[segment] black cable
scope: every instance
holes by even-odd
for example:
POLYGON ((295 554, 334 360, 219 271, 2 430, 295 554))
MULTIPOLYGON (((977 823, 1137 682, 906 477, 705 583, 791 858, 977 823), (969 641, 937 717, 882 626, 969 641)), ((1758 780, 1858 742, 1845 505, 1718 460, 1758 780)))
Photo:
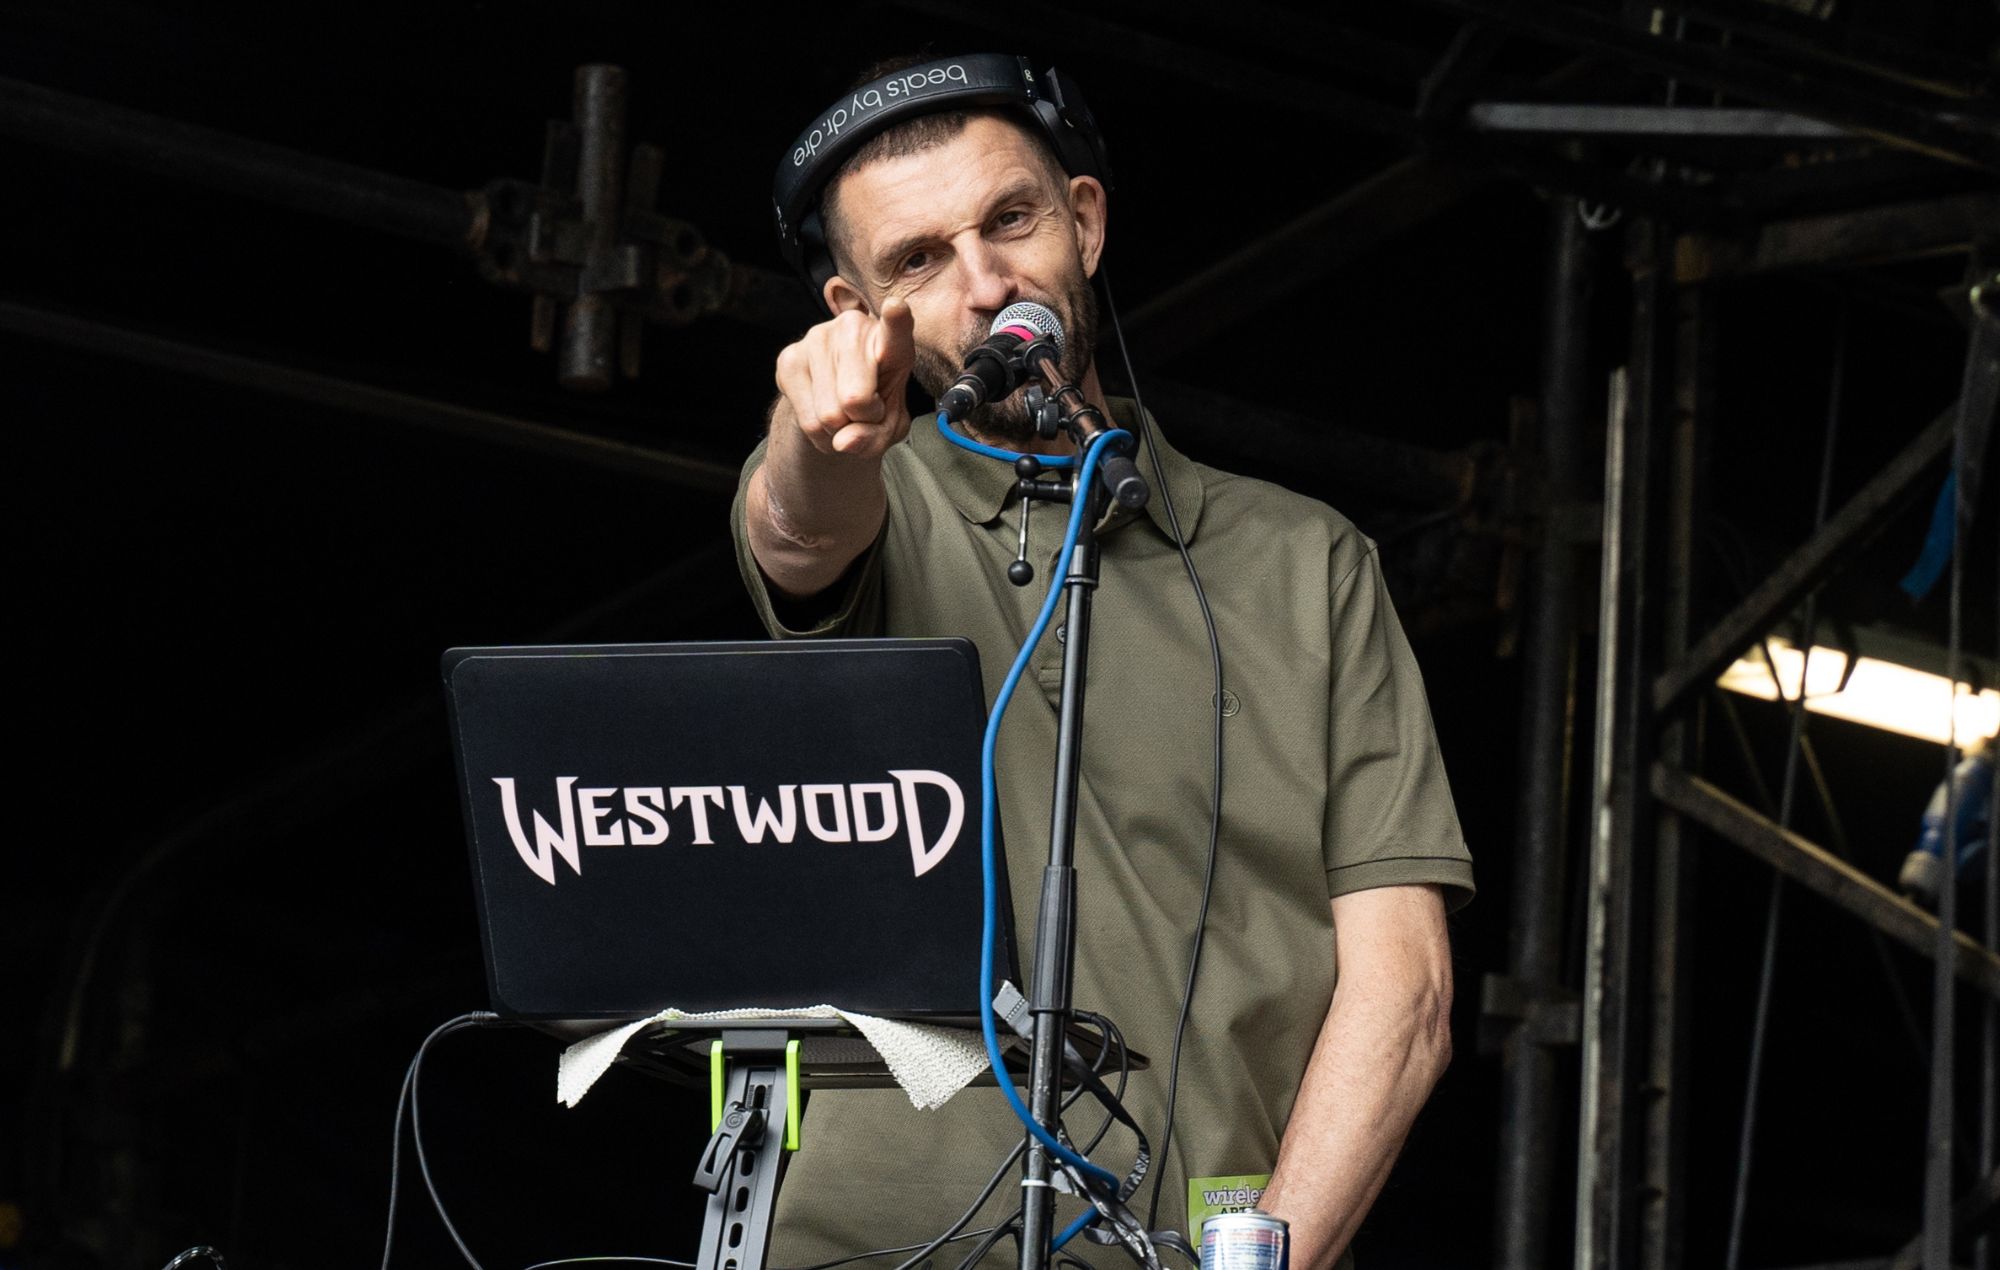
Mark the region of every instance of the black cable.
MULTIPOLYGON (((1085 1010, 1076 1010, 1075 1016, 1098 1027, 1105 1040, 1093 1065, 1093 1070, 1101 1070, 1105 1055, 1110 1045, 1116 1045, 1119 1057, 1119 1071, 1113 1097, 1121 1101, 1126 1091, 1130 1069, 1129 1052, 1121 1030, 1107 1017, 1085 1010)), ((1087 1156, 1101 1143, 1117 1118, 1108 1109, 1105 1118, 1088 1143, 1079 1149, 1079 1154, 1087 1156)), ((1084 1091, 1078 1088, 1063 1105, 1065 1110, 1079 1098, 1084 1091)))
MULTIPOLYGON (((920 1257, 929 1254, 945 1244, 965 1239, 977 1238, 991 1233, 994 1228, 984 1227, 976 1230, 953 1234, 949 1237, 924 1244, 912 1244, 894 1248, 872 1250, 817 1264, 803 1270, 826 1270, 874 1257, 899 1254, 921 1249, 920 1257)), ((1001 1168, 1000 1175, 1018 1158, 1018 1150, 1001 1168)), ((979 1204, 985 1203, 983 1196, 979 1204)))
POLYGON ((392 1151, 390 1196, 386 1225, 382 1268, 388 1270, 392 1250, 400 1185, 400 1165, 403 1114, 406 1104, 410 1114, 412 1140, 422 1177, 437 1213, 447 1232, 473 1270, 483 1270, 447 1214, 433 1180, 422 1141, 418 1093, 422 1062, 430 1047, 443 1036, 456 1031, 502 1022, 499 1016, 489 1011, 475 1011, 456 1017, 438 1026, 420 1044, 407 1070, 397 1104, 392 1151))
MULTIPOLYGON (((1725 1263, 1727 1270, 1736 1270, 1740 1264, 1768 1028, 1775 981, 1775 968, 1785 892, 1785 875, 1774 872, 1770 883, 1742 1115, 1725 1263)), ((1816 587, 1805 597, 1800 636, 1801 673, 1796 696, 1790 701, 1791 718, 1776 821, 1781 828, 1791 828, 1801 754, 1806 741, 1807 691, 1812 653, 1817 634, 1819 593, 1816 587)), ((1848 311, 1844 305, 1838 313, 1813 529, 1818 533, 1828 518, 1835 455, 1839 436, 1849 324, 1848 311)), ((1784 685, 1778 681, 1768 639, 1761 645, 1780 697, 1784 697, 1784 685)))
POLYGON ((1201 1258, 1197 1249, 1175 1231, 1152 1231, 1150 1238, 1156 1250, 1160 1248, 1168 1248, 1187 1259, 1191 1265, 1200 1270, 1201 1258))
POLYGON ((411 1131, 412 1141, 424 1185, 432 1200, 435 1209, 448 1234, 472 1270, 483 1270, 483 1266, 473 1254, 446 1212, 429 1167, 421 1133, 420 1098, 421 1065, 426 1047, 439 1033, 435 1033, 420 1048, 409 1077, 411 1131))
MULTIPOLYGON (((1025 1148, 1027 1140, 1024 1136, 995 1171, 976 1199, 945 1232, 919 1248, 897 1266, 895 1270, 910 1270, 945 1244, 960 1237, 960 1233, 986 1203, 1003 1178, 1009 1173, 1025 1148)), ((996 1227, 986 1229, 989 1234, 996 1227)), ((829 1266, 843 1263, 833 1262, 829 1266)))
MULTIPOLYGON (((491 1012, 477 1012, 457 1017, 438 1027, 421 1043, 406 1072, 398 1100, 392 1151, 390 1196, 382 1270, 389 1268, 399 1190, 403 1116, 406 1105, 410 1113, 413 1142, 422 1175, 442 1224, 474 1270, 482 1269, 447 1214, 429 1171, 421 1136, 418 1092, 422 1061, 432 1044, 451 1032, 501 1021, 491 1012)), ((828 1270, 872 1257, 914 1252, 895 1270, 909 1270, 945 1244, 1000 1233, 1018 1217, 1018 1211, 999 1226, 961 1234, 1026 1149, 1025 1137, 1000 1164, 972 1204, 943 1234, 928 1243, 873 1250, 810 1266, 803 1270, 828 1270)), ((1102 1040, 1090 1070, 1100 1071, 1115 1047, 1120 1068, 1114 1096, 1122 1099, 1130 1072, 1129 1053, 1120 1029, 1110 1019, 1090 1011, 1076 1011, 1078 1017, 1098 1029, 1102 1040)), ((642 1255, 606 1255, 564 1258, 536 1263, 526 1270, 539 1270, 560 1265, 625 1262, 661 1265, 694 1270, 694 1263, 642 1255)), ((1109 1129, 1115 1118, 1108 1114, 1084 1152, 1094 1148, 1109 1129)), ((167 1270, 195 1255, 215 1255, 206 1247, 187 1250, 167 1270)), ((1079 1087, 1062 1103, 1065 1111, 1086 1092, 1079 1087)))
MULTIPOLYGON (((957 1270, 966 1270, 987 1255, 998 1241, 1013 1231, 1023 1211, 1018 1205, 1009 1216, 985 1232, 985 1237, 958 1265, 957 1270)), ((1117 1037, 1121 1065, 1115 1094, 1122 1099, 1130 1072, 1129 1054, 1117 1029, 1101 1016, 1079 1010, 1079 1017, 1087 1017, 1108 1025, 1112 1035, 1117 1037)), ((997 1170, 973 1205, 973 1212, 984 1205, 1001 1178, 1008 1172, 1026 1147, 1025 1135, 997 1170)), ((1088 1144, 1078 1153, 1087 1155, 1102 1139, 1116 1119, 1108 1113, 1088 1144)), ((883 1255, 877 1251, 811 1267, 805 1270, 826 1270, 866 1256, 883 1255)), ((929 1249, 906 1261, 896 1270, 906 1270, 948 1240, 933 1242, 929 1249)), ((1085 1092, 1079 1089, 1072 1092, 1064 1104, 1065 1110, 1085 1092)), ((969 1234, 954 1238, 970 1238, 969 1234)))
MULTIPOLYGON (((1756 807, 1769 817, 1776 819, 1777 800, 1759 768, 1757 754, 1744 725, 1735 694, 1713 686, 1708 695, 1727 726, 1756 807)), ((1866 933, 1893 1002, 1896 1006, 1920 1070, 1929 1071, 1928 1043, 1906 989, 1891 957, 1887 942, 1880 931, 1870 926, 1866 933)), ((1801 756, 1813 773, 1821 811, 1830 826, 1834 853, 1851 864, 1854 858, 1828 786, 1808 735, 1801 735, 1801 756)), ((1736 593, 1739 598, 1747 592, 1740 586, 1736 593)))
POLYGON ((1166 1112, 1146 1224, 1148 1230, 1156 1226, 1162 1180, 1168 1169, 1177 1107, 1178 1080, 1183 1043, 1198 973, 1216 867, 1224 773, 1223 756, 1224 682, 1222 658, 1214 618, 1175 510, 1157 446, 1153 445, 1148 419, 1106 271, 1100 268, 1099 276, 1138 415, 1142 444, 1147 449, 1168 521, 1204 623, 1213 666, 1213 754, 1210 821, 1202 893, 1171 1054, 1166 1112))
MULTIPOLYGON (((973 1202, 943 1233, 926 1244, 905 1244, 900 1248, 875 1248, 826 1262, 804 1266, 804 1270, 829 1270, 878 1256, 893 1256, 899 1252, 913 1252, 917 1255, 902 1263, 896 1270, 907 1270, 946 1244, 992 1234, 996 1228, 988 1226, 964 1232, 966 1226, 986 1204, 1029 1142, 1023 1137, 1001 1162, 973 1202)), ((1101 1070, 1114 1045, 1118 1051, 1118 1087, 1114 1096, 1124 1098, 1126 1079, 1132 1072, 1132 1058, 1117 1024, 1089 1010, 1078 1010, 1075 1016, 1097 1028, 1102 1040, 1091 1070, 1101 1070)), ((552 1262, 537 1262, 527 1270, 541 1270, 546 1266, 564 1266, 581 1262, 646 1262, 663 1266, 692 1266, 692 1262, 678 1262, 655 1256, 571 1256, 552 1262)), ((396 1207, 396 1171, 402 1140, 402 1100, 397 1100, 396 1144, 399 1152, 390 1152, 390 1226, 394 1227, 396 1207)), ((1107 1114, 1082 1154, 1088 1154, 1110 1131, 1114 1117, 1107 1114)), ((1062 1110, 1068 1110, 1085 1092, 1077 1088, 1062 1103, 1062 1110)), ((404 1094, 410 1093, 410 1075, 404 1076, 404 1094)), ((384 1249, 382 1264, 388 1270, 388 1250, 384 1249)), ((417 1067, 413 1057, 409 1066, 417 1067)), ((445 1216, 441 1207, 437 1216, 445 1216)))
MULTIPOLYGON (((972 1203, 939 1237, 925 1244, 872 1250, 809 1266, 801 1270, 829 1270, 868 1258, 914 1252, 897 1270, 907 1270, 947 1243, 992 1233, 997 1227, 960 1234, 986 1203, 1026 1149, 1025 1135, 1002 1161, 972 1203)), ((1114 1044, 1119 1054, 1119 1073, 1115 1096, 1123 1098, 1130 1069, 1129 1056, 1121 1031, 1107 1018, 1090 1011, 1078 1010, 1076 1016, 1098 1028, 1103 1039, 1092 1069, 1100 1071, 1114 1044)), ((1116 1117, 1108 1114, 1089 1143, 1078 1152, 1087 1155, 1102 1140, 1116 1117)), ((1086 1092, 1080 1088, 1072 1091, 1061 1105, 1065 1112, 1086 1092)))
MULTIPOLYGON (((1115 1206, 1121 1205, 1136 1195, 1151 1167, 1153 1157, 1149 1141, 1142 1127, 1123 1103, 1122 1095, 1106 1087, 1093 1067, 1085 1067, 1074 1046, 1064 1042, 1064 1066, 1077 1080, 1083 1091, 1090 1093, 1107 1112, 1108 1117, 1125 1126, 1134 1136, 1136 1147, 1133 1163, 1114 1192, 1107 1192, 1104 1197, 1115 1206)), ((1095 1190, 1078 1171, 1065 1165, 1065 1170, 1078 1185, 1080 1195, 1091 1196, 1095 1190)), ((1059 1118, 1057 1130, 1062 1140, 1074 1150, 1074 1144, 1062 1129, 1059 1118)))
MULTIPOLYGON (((910 1252, 921 1249, 919 1259, 947 1243, 981 1237, 991 1233, 993 1228, 985 1227, 972 1231, 957 1233, 926 1244, 911 1244, 894 1248, 876 1249, 813 1265, 802 1270, 829 1270, 869 1258, 910 1252)), ((645 1256, 607 1255, 603 1256, 567 1258, 537 1263, 525 1270, 542 1270, 546 1267, 589 1262, 639 1262, 680 1267, 684 1270, 699 1270, 695 1263, 645 1256)), ((1018 1150, 1002 1167, 995 1182, 1018 1157, 1018 1150)), ((985 1195, 991 1193, 990 1186, 985 1195)))
POLYGON ((389 1191, 385 1229, 385 1241, 382 1259, 382 1270, 389 1270, 400 1190, 400 1161, 402 1145, 402 1127, 416 1061, 413 1057, 401 1085, 395 1111, 389 1191))
POLYGON ((964 1270, 976 1264, 1007 1234, 1012 1232, 1021 1215, 1021 1209, 1017 1207, 1012 1215, 995 1227, 988 1234, 955 1269, 964 1270))
MULTIPOLYGON (((1866 931, 1886 987, 1898 1011, 1921 1071, 1929 1072, 1929 1042, 1901 974, 1897 970, 1886 936, 1871 924, 1866 931)), ((1752 587, 1747 548, 1734 528, 1720 517, 1712 520, 1700 540, 1711 551, 1736 601, 1747 597, 1752 587)), ((1835 854, 1852 864, 1856 857, 1809 733, 1800 735, 1800 754, 1813 778, 1819 809, 1827 824, 1835 854)), ((1764 813, 1775 818, 1778 803, 1758 769, 1757 757, 1731 695, 1718 689, 1711 694, 1724 710, 1747 776, 1764 813)))

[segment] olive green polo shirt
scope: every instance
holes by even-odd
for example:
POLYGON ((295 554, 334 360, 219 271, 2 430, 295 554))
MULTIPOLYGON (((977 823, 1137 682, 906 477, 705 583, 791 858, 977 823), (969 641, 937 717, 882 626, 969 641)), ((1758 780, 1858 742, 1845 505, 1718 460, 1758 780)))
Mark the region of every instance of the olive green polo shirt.
MULTIPOLYGON (((1421 675, 1393 613, 1372 542, 1330 507, 1271 485, 1198 465, 1172 449, 1154 426, 1153 440, 1215 619, 1225 668, 1224 789, 1218 859, 1198 985, 1184 1045, 1176 1127, 1162 1185, 1160 1225, 1185 1231, 1188 1179, 1268 1174, 1336 981, 1330 896, 1384 885, 1438 883, 1453 910, 1471 898, 1474 879, 1435 740, 1421 675)), ((1202 887, 1210 807, 1213 684, 1206 633, 1156 491, 1144 513, 1114 512, 1101 532, 1102 572, 1093 615, 1076 846, 1079 919, 1074 1004, 1109 1015, 1152 1068, 1133 1075, 1124 1101, 1159 1150, 1174 1029, 1202 887)), ((772 636, 969 637, 977 647, 990 703, 1042 603, 1068 509, 1041 503, 1031 518, 1032 586, 1008 582, 1021 517, 1011 466, 949 445, 925 415, 883 461, 889 509, 880 539, 847 575, 831 616, 808 630, 785 629, 746 542, 742 486, 731 512, 743 580, 772 636)), ((782 1192, 772 1266, 799 1267, 871 1249, 921 1244, 942 1231, 968 1204, 1023 1132, 995 1090, 972 1087, 933 1112, 917 1112, 899 1090, 814 1093, 782 1192)), ((1060 607, 1008 709, 997 752, 1000 809, 1023 956, 1027 957, 1047 843, 1061 658, 1060 607)), ((1019 1205, 1018 1182, 1010 1175, 967 1229, 990 1227, 1019 1205)), ((1121 1176, 1133 1157, 1130 1133, 1115 1127, 1092 1157, 1121 1176)), ((1097 1265, 1128 1265, 1123 1253, 1076 1240, 1065 1250, 1097 1265)), ((1069 1123, 1083 1141, 1101 1119, 1086 1096, 1069 1123)), ((971 1242, 948 1244, 932 1261, 953 1267, 971 1242)), ((764 455, 761 446, 744 467, 744 486, 764 455)), ((1062 1221, 1079 1210, 1061 1196, 1062 1221)))

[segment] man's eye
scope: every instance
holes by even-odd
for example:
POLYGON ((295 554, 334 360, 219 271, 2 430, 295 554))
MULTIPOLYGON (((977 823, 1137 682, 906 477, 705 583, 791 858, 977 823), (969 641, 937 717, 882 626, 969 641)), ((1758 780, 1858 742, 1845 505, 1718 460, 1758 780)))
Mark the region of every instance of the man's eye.
POLYGON ((899 266, 899 272, 907 274, 920 270, 930 262, 930 255, 926 252, 915 252, 903 258, 899 266))
POLYGON ((1010 228, 1017 227, 1028 219, 1027 214, 1024 210, 1016 209, 1001 213, 995 220, 996 226, 1000 228, 1010 228))

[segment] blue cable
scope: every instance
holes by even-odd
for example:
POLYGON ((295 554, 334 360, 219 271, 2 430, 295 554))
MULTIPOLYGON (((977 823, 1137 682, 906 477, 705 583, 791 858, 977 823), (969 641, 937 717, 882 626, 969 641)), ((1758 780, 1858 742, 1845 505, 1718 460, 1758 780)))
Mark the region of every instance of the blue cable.
POLYGON ((1097 1220, 1100 1215, 1094 1208, 1083 1213, 1058 1235, 1052 1244, 1051 1251, 1058 1251, 1086 1226, 1097 1220))
MULTIPOLYGON (((995 769, 998 734, 1009 701, 1051 619, 1062 590, 1062 576, 1058 572, 1037 617, 997 695, 984 736, 982 751, 982 842, 983 914, 980 978, 982 1031, 989 1062, 1001 1092, 1022 1124, 1052 1155, 1097 1180, 1116 1194, 1120 1183, 1116 1176, 1067 1147, 1036 1120, 1013 1087, 1000 1050, 992 1004, 995 993, 993 977, 997 934, 997 799, 995 769)), ((1090 503, 1089 487, 1107 443, 1116 437, 1131 441, 1130 433, 1113 428, 1095 437, 1083 455, 1072 495, 1072 505, 1060 557, 1066 569, 1090 503)), ((936 423, 947 439, 966 449, 1012 463, 1020 455, 972 441, 953 430, 943 412, 939 412, 936 423)), ((1070 466, 1077 460, 1068 456, 1043 460, 1045 466, 1070 466)), ((1082 1227, 1079 1223, 1063 1235, 1064 1241, 1082 1227)), ((1096 1217, 1094 1209, 1079 1221, 1084 1224, 1096 1217)))
MULTIPOLYGON (((938 428, 946 439, 960 448, 991 458, 1012 463, 1024 456, 1019 453, 1002 449, 976 441, 958 432, 951 426, 946 414, 940 410, 936 420, 938 428)), ((1075 456, 1050 456, 1040 454, 1033 456, 1047 469, 1068 469, 1074 467, 1077 461, 1075 456)))

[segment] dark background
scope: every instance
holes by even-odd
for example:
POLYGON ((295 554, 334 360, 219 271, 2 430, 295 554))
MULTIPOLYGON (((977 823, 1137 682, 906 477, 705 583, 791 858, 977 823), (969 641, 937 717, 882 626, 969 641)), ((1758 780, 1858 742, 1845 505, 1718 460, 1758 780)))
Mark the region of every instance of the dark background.
MULTIPOLYGON (((436 669, 450 644, 756 637, 726 543, 726 497, 550 460, 15 334, 0 335, 0 410, 12 445, 14 826, 0 883, 5 992, 0 1037, 0 1266, 148 1267, 204 1241, 242 1267, 347 1265, 372 1257, 382 1234, 392 1113, 403 1065, 433 1023, 487 1003, 436 669), (73 1073, 57 1078, 55 1047, 71 1000, 82 1023, 73 1073)), ((608 60, 631 72, 630 135, 666 151, 661 203, 735 261, 777 269, 766 192, 778 150, 860 65, 891 52, 1011 46, 1057 62, 1088 86, 1116 162, 1110 266, 1127 310, 1412 150, 1160 63, 1152 40, 1256 62, 1408 107, 1411 86, 1386 64, 1373 79, 1273 37, 1284 9, 1109 6, 1143 40, 1067 34, 1058 14, 1010 37, 933 7, 446 3, 389 7, 0 5, 0 75, 458 189, 538 172, 543 120, 568 116, 572 68, 608 60)), ((0 300, 736 464, 756 441, 783 333, 721 317, 648 333, 643 377, 596 399, 566 393, 527 342, 528 305, 445 251, 17 141, 0 141, 0 300)), ((1366 1267, 1481 1265, 1491 1244, 1498 1061, 1478 1047, 1479 978, 1505 965, 1520 675, 1503 650, 1518 619, 1502 581, 1518 527, 1396 503, 1362 471, 1299 469, 1261 450, 1254 432, 1226 451, 1182 442, 1196 456, 1328 498, 1381 540, 1429 692, 1482 891, 1455 923, 1457 1057, 1356 1245, 1366 1267)), ((1153 373, 1353 431, 1496 461, 1511 442, 1510 402, 1537 395, 1550 215, 1545 189, 1501 178, 1168 366, 1153 373)), ((1714 488, 1697 536, 1708 616, 1809 530, 1837 325, 1848 327, 1836 503, 1957 394, 1965 333, 1936 294, 1965 276, 1954 257, 1733 283, 1718 296, 1714 488)), ((1855 921, 1796 893, 1784 929, 1745 1264, 1794 1265, 1892 1250, 1916 1229, 1921 1189, 1929 969, 1899 948, 1883 964, 1855 921)), ((575 1112, 552 1101, 556 1043, 531 1033, 486 1032, 447 1039, 426 1066, 427 1143, 460 1228, 489 1267, 595 1252, 688 1256, 698 1225, 688 1174, 705 1133, 703 1097, 617 1071, 575 1112)), ((1720 1259, 1768 872, 1725 844, 1703 845, 1698 886, 1689 1260, 1720 1259)), ((1819 719, 1811 726, 1862 866, 1892 878, 1944 761, 1938 747, 1819 719)), ((1927 497, 1838 578, 1828 608, 1944 640, 1944 590, 1915 606, 1893 588, 1923 539, 1927 497)), ((1910 4, 1845 11, 1892 37, 1991 66, 1991 7, 1910 4)), ((1592 401, 1625 353, 1625 220, 1596 236, 1592 401)), ((1375 36, 1435 57, 1459 23, 1430 9, 1355 3, 1338 16, 1375 36)), ((1991 515, 1968 563, 1967 646, 1994 651, 1991 515)), ((418 1189, 406 1185, 398 1255, 439 1265, 455 1257, 418 1189)), ((1766 778, 1775 784, 1785 725, 1779 707, 1741 703, 1766 778)), ((1539 77, 1568 54, 1517 38, 1495 57, 1495 75, 1539 77)), ((1661 101, 1661 80, 1614 70, 1599 79, 1607 99, 1661 101)), ((1712 728, 1708 773, 1743 791, 1743 765, 1712 728)), ((1991 188, 1991 175, 1939 167, 1909 189, 1991 188)), ((1587 755, 1591 631, 1584 631, 1577 738, 1587 755)), ((1826 828, 1808 799, 1796 827, 1820 841, 1826 828)), ((1969 1034, 1959 1105, 1973 1115, 1969 1034)))

